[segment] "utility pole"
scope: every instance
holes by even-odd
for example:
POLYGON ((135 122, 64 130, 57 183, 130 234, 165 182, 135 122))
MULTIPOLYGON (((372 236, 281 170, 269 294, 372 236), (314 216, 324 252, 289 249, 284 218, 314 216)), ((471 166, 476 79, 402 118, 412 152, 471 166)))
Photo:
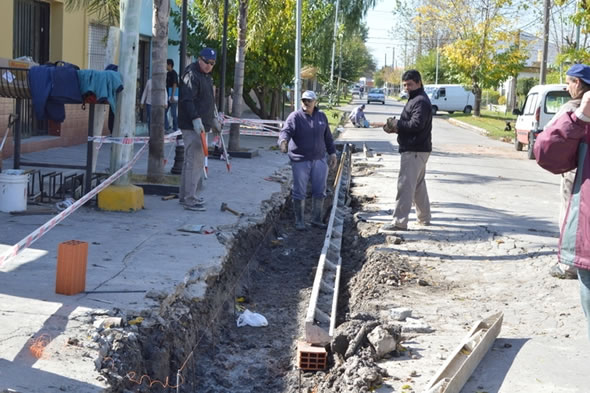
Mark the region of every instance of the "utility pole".
POLYGON ((228 0, 224 0, 223 24, 222 47, 222 58, 221 73, 219 95, 218 101, 219 103, 219 111, 225 114, 225 83, 226 79, 227 59, 227 35, 228 13, 228 6, 229 8, 228 0))
MULTIPOLYGON (((119 70, 122 76, 124 88, 120 94, 116 109, 113 137, 135 137, 135 109, 139 36, 139 23, 141 6, 140 2, 129 0, 121 0, 120 52, 119 70)), ((112 144, 110 165, 111 173, 115 172, 130 162, 133 155, 133 144, 112 144)), ((114 182, 115 185, 124 186, 130 185, 130 171, 114 182)))
MULTIPOLYGON (((340 0, 337 0, 336 3, 334 29, 332 48, 331 64, 330 81, 330 90, 333 91, 334 71, 335 59, 336 43, 338 32, 338 22, 339 4, 340 0)), ((330 93, 330 102, 332 101, 333 93, 330 93)))
POLYGON ((296 34, 295 57, 295 71, 294 90, 295 88, 294 96, 294 100, 295 110, 299 109, 301 105, 300 101, 301 93, 301 20, 302 4, 302 0, 296 0, 296 34))
POLYGON ((439 68, 439 36, 437 32, 436 43, 436 57, 435 76, 435 84, 438 84, 439 68))
POLYGON ((543 39, 543 45, 542 60, 540 70, 540 84, 546 84, 547 64, 548 52, 549 30, 549 26, 550 0, 544 0, 544 12, 543 17, 544 19, 543 39))
MULTIPOLYGON (((576 49, 577 51, 580 47, 580 24, 579 22, 576 26, 576 49)), ((578 0, 576 3, 576 12, 578 12, 580 8, 580 0, 578 0)))
POLYGON ((182 0, 181 27, 181 39, 180 50, 179 73, 182 77, 182 75, 186 66, 186 57, 187 35, 187 0, 182 0))
POLYGON ((384 53, 384 68, 387 67, 387 53, 384 53))

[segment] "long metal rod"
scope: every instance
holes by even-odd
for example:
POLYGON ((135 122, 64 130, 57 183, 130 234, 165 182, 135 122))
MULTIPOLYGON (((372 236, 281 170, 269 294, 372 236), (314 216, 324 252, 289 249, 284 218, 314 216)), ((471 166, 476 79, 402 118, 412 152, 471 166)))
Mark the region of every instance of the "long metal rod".
MULTIPOLYGON (((89 140, 87 143, 86 172, 84 193, 90 192, 91 188, 91 181, 93 169, 93 160, 94 146, 93 142, 89 140)), ((95 105, 96 104, 90 104, 89 110, 88 129, 88 136, 93 138, 94 134, 95 105)))
POLYGON ((299 109, 301 105, 300 99, 301 95, 301 24, 302 0, 296 0, 296 22, 295 57, 295 64, 294 93, 294 104, 296 109, 299 109))
POLYGON ((351 175, 351 161, 350 147, 347 143, 344 147, 335 181, 334 197, 325 240, 317 267, 305 321, 305 341, 311 344, 324 345, 330 342, 332 337, 335 326, 341 264, 340 251, 341 247, 345 213, 348 209, 346 205, 346 198, 348 191, 349 179, 351 175))

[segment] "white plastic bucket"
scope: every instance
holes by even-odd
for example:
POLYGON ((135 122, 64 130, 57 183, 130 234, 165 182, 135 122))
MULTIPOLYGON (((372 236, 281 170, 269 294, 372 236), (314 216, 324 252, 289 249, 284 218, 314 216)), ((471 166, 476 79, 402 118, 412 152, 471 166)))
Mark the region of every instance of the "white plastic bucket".
POLYGON ((29 175, 22 170, 6 170, 0 173, 0 211, 4 212, 23 211, 27 210, 27 187, 29 175))

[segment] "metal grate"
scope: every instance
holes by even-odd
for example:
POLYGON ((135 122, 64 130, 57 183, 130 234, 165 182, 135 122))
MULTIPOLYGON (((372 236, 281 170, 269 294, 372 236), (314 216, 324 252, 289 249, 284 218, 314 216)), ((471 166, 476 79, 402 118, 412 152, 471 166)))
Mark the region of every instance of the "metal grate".
POLYGON ((28 69, 16 68, 8 68, 0 67, 0 97, 11 98, 31 98, 28 80, 28 69))
POLYGON ((90 69, 99 70, 103 70, 106 54, 106 44, 108 33, 108 27, 103 25, 95 24, 90 24, 89 29, 89 39, 88 46, 89 50, 88 67, 90 69))

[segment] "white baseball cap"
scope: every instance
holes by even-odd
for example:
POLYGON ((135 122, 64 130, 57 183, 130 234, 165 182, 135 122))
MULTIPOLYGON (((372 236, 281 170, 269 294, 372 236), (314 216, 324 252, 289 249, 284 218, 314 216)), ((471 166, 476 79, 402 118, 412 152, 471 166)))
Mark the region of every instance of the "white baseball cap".
POLYGON ((318 100, 316 95, 313 91, 309 90, 306 90, 302 95, 302 99, 318 100))

